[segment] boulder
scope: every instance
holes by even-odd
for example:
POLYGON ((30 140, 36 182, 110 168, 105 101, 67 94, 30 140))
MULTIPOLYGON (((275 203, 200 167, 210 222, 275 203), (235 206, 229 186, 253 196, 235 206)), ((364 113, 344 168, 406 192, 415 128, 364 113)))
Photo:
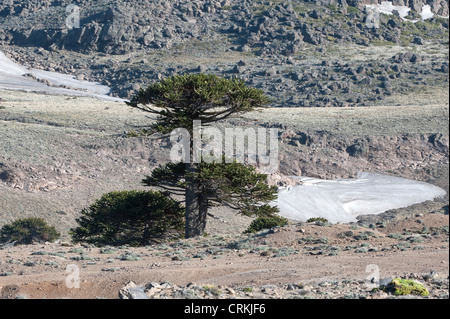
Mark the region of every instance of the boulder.
POLYGON ((119 298, 122 299, 149 299, 149 298, 145 292, 145 288, 140 286, 138 286, 133 282, 129 282, 126 286, 122 287, 119 291, 119 298))
POLYGON ((420 37, 415 37, 413 41, 413 43, 418 45, 422 45, 424 44, 424 40, 420 37))

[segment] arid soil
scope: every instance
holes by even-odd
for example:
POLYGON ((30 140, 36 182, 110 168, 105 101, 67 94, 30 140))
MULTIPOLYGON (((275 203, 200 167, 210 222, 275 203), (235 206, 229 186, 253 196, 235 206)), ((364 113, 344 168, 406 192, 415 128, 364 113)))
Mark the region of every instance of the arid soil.
MULTIPOLYGON (((150 137, 126 138, 126 132, 144 127, 152 120, 123 104, 92 99, 7 91, 0 92, 0 227, 18 218, 32 216, 43 217, 63 234, 60 242, 0 248, 0 295, 5 298, 118 298, 120 289, 131 281, 140 284, 171 282, 166 294, 159 292, 156 297, 181 298, 193 295, 178 292, 194 287, 200 287, 204 298, 391 298, 389 294, 374 295, 365 281, 371 274, 369 265, 376 265, 381 279, 398 277, 413 278, 423 282, 430 292, 430 298, 448 298, 449 249, 448 242, 448 197, 375 216, 362 216, 359 223, 344 225, 317 225, 292 222, 289 226, 249 236, 242 234, 252 220, 221 209, 215 209, 208 222, 207 237, 160 244, 141 248, 119 247, 109 249, 71 244, 67 231, 76 224, 80 211, 104 193, 115 190, 142 188, 140 181, 156 166, 168 160, 168 143, 150 137), (67 288, 66 281, 71 272, 66 272, 67 265, 75 265, 79 268, 80 288, 67 288)), ((431 91, 399 98, 397 107, 289 109, 270 109, 252 113, 221 124, 278 127, 281 135, 279 176, 300 175, 324 178, 352 177, 359 171, 372 171, 426 181, 448 190, 448 91, 431 91)))
MULTIPOLYGON (((433 213, 388 224, 385 228, 372 229, 347 225, 321 226, 312 224, 302 225, 293 225, 251 236, 237 236, 207 237, 195 240, 186 240, 140 248, 101 248, 52 244, 39 244, 7 248, 0 251, 2 276, 1 283, 3 288, 2 297, 47 298, 118 298, 118 291, 130 281, 139 285, 168 282, 172 285, 182 286, 215 287, 224 293, 204 297, 237 298, 369 298, 373 296, 369 280, 374 264, 381 279, 400 277, 412 278, 424 282, 432 298, 448 298, 448 225, 445 233, 443 226, 448 224, 448 215, 433 213), (67 265, 75 265, 79 270, 80 288, 67 288, 67 281, 74 272, 67 265), (425 234, 421 233, 423 226, 435 230, 425 234)), ((169 293, 160 298, 179 297, 188 297, 169 293)))

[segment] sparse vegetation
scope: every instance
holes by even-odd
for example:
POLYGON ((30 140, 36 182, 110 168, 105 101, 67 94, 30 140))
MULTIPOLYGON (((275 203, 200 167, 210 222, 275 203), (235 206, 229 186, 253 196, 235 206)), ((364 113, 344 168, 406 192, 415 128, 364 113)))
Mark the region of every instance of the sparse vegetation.
POLYGON ((395 239, 403 240, 404 238, 404 236, 400 234, 396 233, 392 233, 387 236, 389 237, 395 239))
POLYGON ((294 249, 290 247, 283 247, 273 252, 275 253, 274 257, 284 257, 289 256, 295 253, 295 249, 294 249))
POLYGON ((222 290, 217 287, 216 287, 212 285, 205 285, 207 286, 203 286, 203 291, 207 294, 209 295, 216 296, 216 297, 222 294, 222 290))
POLYGON ((356 7, 352 6, 348 6, 347 9, 347 13, 351 15, 358 15, 360 11, 356 7))
POLYGON ((130 252, 128 251, 118 257, 119 260, 124 261, 137 261, 141 260, 141 255, 137 253, 133 252, 130 252))
POLYGON ((339 238, 348 238, 354 236, 354 232, 352 231, 347 231, 340 233, 336 236, 339 238))
POLYGON ((358 234, 353 237, 356 240, 368 240, 372 237, 376 237, 376 236, 373 232, 367 231, 366 231, 358 234))
POLYGON ((284 217, 275 215, 276 216, 263 216, 259 217, 252 221, 252 222, 249 226, 245 232, 246 233, 255 233, 260 231, 264 229, 270 229, 276 227, 282 227, 288 224, 289 221, 285 218, 284 217))
MULTIPOLYGON (((173 75, 194 72, 222 75, 232 74, 268 94, 276 106, 344 106, 340 109, 308 109, 280 108, 251 113, 219 124, 240 127, 273 127, 305 134, 281 144, 280 173, 312 175, 332 179, 351 175, 358 170, 377 171, 407 178, 419 178, 448 189, 448 122, 448 84, 448 52, 448 19, 434 18, 414 25, 395 15, 382 15, 381 28, 372 30, 364 26, 365 11, 351 6, 332 5, 328 6, 304 1, 225 1, 223 6, 201 2, 165 3, 163 11, 159 10, 160 2, 119 1, 112 8, 110 0, 100 0, 92 11, 85 10, 92 1, 77 1, 83 13, 82 34, 86 41, 77 42, 69 33, 54 33, 43 18, 61 6, 52 6, 46 11, 31 2, 23 10, 23 0, 0 3, 5 17, 0 23, 5 53, 23 65, 66 73, 75 71, 78 77, 111 85, 111 94, 129 100, 139 87, 173 75), (352 139, 360 136, 368 137, 370 151, 365 158, 348 157, 345 151, 352 139), (33 46, 46 35, 50 42, 42 47, 33 46), (96 42, 109 29, 108 40, 96 42), (163 28, 149 28, 147 21, 158 24, 163 28), (132 29, 126 21, 133 21, 132 29)), ((427 215, 431 207, 438 209, 443 204, 429 203, 376 216, 365 216, 349 230, 349 225, 317 226, 329 224, 326 220, 310 220, 301 226, 264 226, 270 216, 257 217, 249 235, 242 234, 251 220, 244 216, 233 216, 219 208, 208 221, 212 226, 199 234, 207 237, 154 244, 160 240, 184 237, 184 211, 173 215, 180 227, 159 233, 159 225, 145 248, 128 247, 144 245, 144 222, 136 226, 131 223, 144 215, 131 215, 128 208, 114 216, 90 218, 96 228, 106 224, 104 239, 121 241, 112 247, 88 243, 73 246, 69 240, 60 244, 13 247, 0 245, 0 276, 14 276, 6 281, 16 284, 22 293, 34 286, 39 297, 47 297, 49 291, 58 293, 60 283, 49 283, 73 260, 81 265, 83 283, 98 283, 97 289, 70 290, 78 295, 115 289, 112 297, 117 297, 117 278, 110 273, 120 271, 120 280, 139 269, 139 278, 162 274, 165 280, 201 282, 200 286, 175 287, 171 284, 152 285, 156 298, 240 298, 243 289, 249 298, 371 298, 370 294, 356 277, 364 277, 364 266, 373 262, 379 265, 383 278, 402 273, 411 273, 410 278, 424 280, 433 298, 448 298, 448 216, 427 215), (308 285, 281 286, 289 278, 304 277, 308 285), (429 264, 439 273, 421 277, 422 263, 429 264), (23 284, 29 272, 39 279, 36 285, 23 284), (204 286, 208 278, 219 278, 222 286, 204 286), (240 287, 233 292, 226 289, 227 280, 240 287), (279 287, 263 289, 258 286, 269 281, 279 287), (414 213, 422 209, 424 213, 416 224, 414 213), (124 267, 102 268, 114 263, 124 267), (338 260, 328 257, 340 253, 338 260), (407 254, 409 263, 401 263, 407 254)), ((31 93, 0 91, 7 103, 0 99, 0 194, 0 227, 16 218, 41 215, 66 233, 88 197, 115 189, 126 189, 151 173, 146 168, 167 162, 167 146, 165 142, 141 136, 151 132, 142 128, 156 122, 153 114, 134 112, 116 103, 31 93)), ((229 183, 229 176, 249 177, 238 164, 228 171, 219 165, 215 171, 210 165, 197 175, 206 174, 204 191, 232 190, 236 179, 229 183)), ((187 176, 160 174, 158 187, 176 185, 181 195, 172 197, 182 204, 187 176)), ((232 195, 214 202, 208 197, 208 204, 230 204, 232 195)), ((157 169, 146 181, 150 185, 162 171, 157 169)), ((149 219, 159 221, 166 216, 162 214, 149 219)), ((239 206, 237 211, 246 213, 247 206, 239 206)), ((245 199, 249 192, 240 192, 237 196, 245 199)), ((440 213, 448 215, 448 206, 440 213)), ((10 292, 4 287, 2 297, 10 292)))
POLYGON ((329 221, 325 218, 319 217, 313 217, 315 218, 310 218, 305 222, 310 223, 314 223, 319 226, 325 226, 329 225, 329 221))

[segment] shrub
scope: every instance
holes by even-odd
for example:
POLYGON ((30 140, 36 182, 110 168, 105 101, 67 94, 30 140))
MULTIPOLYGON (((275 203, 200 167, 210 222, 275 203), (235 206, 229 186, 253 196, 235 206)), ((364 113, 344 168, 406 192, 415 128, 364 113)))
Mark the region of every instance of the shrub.
POLYGON ((284 226, 288 224, 288 220, 286 218, 276 215, 272 216, 263 216, 259 217, 252 221, 252 222, 249 226, 245 232, 246 233, 255 233, 264 229, 270 229, 279 226, 284 226))
POLYGON ((353 238, 356 240, 369 240, 370 238, 370 236, 366 233, 361 233, 359 234, 354 236, 353 238))
POLYGON ((275 253, 274 257, 284 257, 289 256, 295 253, 295 250, 293 248, 289 247, 282 247, 276 252, 275 253))
POLYGON ((390 238, 402 240, 404 239, 404 236, 400 234, 396 233, 392 233, 387 236, 390 238))
POLYGON ((35 241, 42 243, 47 241, 52 242, 60 238, 60 234, 55 227, 48 225, 43 218, 38 218, 33 217, 27 218, 19 219, 8 225, 4 225, 0 231, 0 242, 4 243, 9 242, 15 242, 18 244, 30 244, 35 241))
POLYGON ((203 290, 207 295, 211 295, 217 297, 221 295, 222 294, 222 290, 214 286, 210 285, 205 285, 207 286, 203 286, 203 290))
POLYGON ((395 278, 386 286, 384 290, 391 292, 395 295, 404 295, 413 294, 423 296, 425 297, 429 295, 428 290, 420 283, 416 281, 407 279, 395 278))
POLYGON ((319 217, 312 217, 314 218, 310 218, 305 222, 310 223, 314 223, 319 226, 325 226, 329 225, 329 221, 325 218, 319 217))
POLYGON ((342 239, 343 238, 351 237, 355 235, 354 234, 352 231, 344 231, 346 232, 339 233, 337 236, 337 237, 342 239))
POLYGON ((116 191, 104 195, 87 209, 81 211, 82 216, 77 219, 79 226, 69 232, 75 242, 85 242, 100 246, 108 245, 118 246, 127 244, 131 246, 143 246, 167 239, 181 237, 184 230, 184 209, 180 204, 161 192, 155 191, 116 191))
POLYGON ((359 14, 359 9, 353 6, 348 6, 347 9, 348 14, 352 14, 355 15, 359 14))

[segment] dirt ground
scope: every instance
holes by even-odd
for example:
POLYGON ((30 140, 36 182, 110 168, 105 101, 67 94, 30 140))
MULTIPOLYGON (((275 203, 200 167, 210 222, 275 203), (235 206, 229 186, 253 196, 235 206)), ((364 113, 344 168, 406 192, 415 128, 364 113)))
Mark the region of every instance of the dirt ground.
MULTIPOLYGON (((370 274, 367 267, 374 265, 379 268, 380 278, 428 274, 434 270, 439 276, 448 277, 448 232, 426 236, 418 235, 423 227, 438 229, 449 222, 448 215, 433 213, 417 217, 389 223, 385 228, 370 229, 346 225, 321 226, 310 224, 286 226, 268 234, 257 236, 216 237, 188 240, 163 245, 138 248, 123 247, 106 249, 58 244, 41 244, 17 246, 0 250, 0 268, 3 273, 0 282, 3 288, 2 297, 43 298, 79 298, 83 299, 104 298, 111 299, 118 298, 118 291, 130 281, 143 285, 152 282, 168 282, 182 287, 190 283, 238 289, 250 286, 300 284, 314 286, 328 280, 351 280, 364 281, 370 274), (80 286, 70 288, 71 279, 74 265, 79 272, 80 286), (276 255, 287 248, 292 251, 283 255, 276 255), (410 234, 401 238, 397 235, 405 233, 406 228, 410 234), (138 256, 137 260, 124 260, 133 255, 138 256), (363 235, 369 231, 371 235, 368 239, 363 235), (335 250, 339 254, 330 254, 335 250)), ((276 298, 284 298, 279 292, 276 298)))
MULTIPOLYGON (((242 234, 252 220, 218 209, 212 211, 216 217, 208 221, 207 237, 138 248, 122 247, 105 249, 99 247, 72 245, 67 234, 68 228, 73 227, 81 209, 108 191, 123 189, 138 189, 143 176, 168 155, 164 144, 146 139, 126 139, 123 132, 145 126, 149 120, 140 113, 118 103, 82 98, 7 91, 0 91, 0 144, 0 162, 10 178, 0 180, 0 227, 18 218, 33 216, 43 217, 63 234, 61 242, 0 248, 0 298, 63 298, 86 299, 100 298, 115 299, 121 287, 132 281, 141 286, 151 282, 170 282, 178 286, 186 286, 190 283, 234 288, 237 292, 248 286, 276 285, 279 290, 261 296, 265 298, 294 298, 291 290, 280 288, 289 285, 309 286, 308 296, 315 298, 338 298, 356 291, 363 295, 369 292, 362 283, 369 275, 367 266, 376 265, 382 278, 418 277, 434 272, 444 281, 440 286, 428 283, 431 298, 448 297, 449 252, 448 235, 448 197, 371 217, 360 223, 319 226, 315 224, 295 223, 272 231, 250 236, 242 234), (359 281, 358 289, 350 285, 338 294, 322 283, 336 281, 359 281), (80 288, 68 288, 67 280, 74 277, 73 269, 79 270, 80 288)), ((447 149, 413 160, 409 157, 400 164, 408 175, 420 170, 424 180, 448 189, 448 98, 444 91, 401 100, 402 106, 396 107, 267 110, 246 116, 267 123, 281 123, 289 128, 320 131, 325 129, 338 138, 352 135, 385 136, 443 134, 447 149)), ((365 162, 348 157, 346 166, 365 162)), ((323 172, 330 168, 324 164, 323 172)))

